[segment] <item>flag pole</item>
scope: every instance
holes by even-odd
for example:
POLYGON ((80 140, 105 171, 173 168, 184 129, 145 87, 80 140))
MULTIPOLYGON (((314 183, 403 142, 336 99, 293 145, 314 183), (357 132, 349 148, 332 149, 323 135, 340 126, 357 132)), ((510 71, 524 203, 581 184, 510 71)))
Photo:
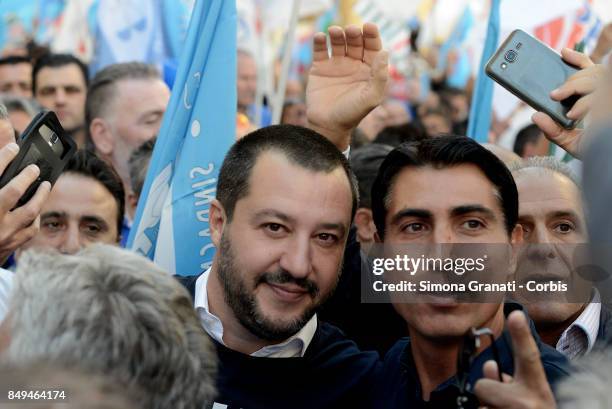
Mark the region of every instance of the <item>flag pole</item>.
POLYGON ((281 118, 285 95, 286 85, 290 67, 293 47, 295 40, 295 36, 301 0, 293 0, 292 9, 289 28, 287 32, 285 48, 282 62, 282 66, 278 86, 274 98, 274 102, 272 106, 273 114, 272 124, 279 124, 281 118))
POLYGON ((257 64, 257 78, 255 102, 255 116, 254 121, 257 128, 262 127, 262 120, 263 98, 265 93, 264 88, 265 76, 265 65, 266 65, 264 53, 264 42, 266 38, 264 22, 262 18, 261 4, 256 4, 256 51, 257 55, 255 59, 257 64))

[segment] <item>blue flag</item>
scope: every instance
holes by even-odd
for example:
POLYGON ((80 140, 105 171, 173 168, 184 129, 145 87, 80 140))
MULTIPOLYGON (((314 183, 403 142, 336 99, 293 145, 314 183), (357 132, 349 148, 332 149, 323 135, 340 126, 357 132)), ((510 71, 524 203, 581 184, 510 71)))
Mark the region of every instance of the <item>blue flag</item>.
POLYGON ((148 257, 171 273, 183 275, 196 274, 210 266, 215 251, 210 238, 209 221, 210 204, 215 197, 218 173, 224 157, 235 138, 236 110, 236 8, 234 1, 220 0, 197 0, 195 5, 181 57, 171 97, 154 150, 128 243, 128 247, 148 257))
POLYGON ((470 109, 467 135, 480 143, 487 142, 491 123, 493 91, 493 82, 484 72, 485 66, 490 57, 493 55, 497 47, 500 28, 500 0, 492 0, 484 48, 481 59, 470 109))

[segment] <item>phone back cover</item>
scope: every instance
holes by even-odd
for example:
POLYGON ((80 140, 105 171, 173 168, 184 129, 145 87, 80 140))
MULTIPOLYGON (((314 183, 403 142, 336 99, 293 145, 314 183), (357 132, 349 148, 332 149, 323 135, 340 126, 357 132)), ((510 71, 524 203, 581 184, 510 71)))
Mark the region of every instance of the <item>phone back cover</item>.
POLYGON ((572 103, 564 104, 550 99, 550 92, 563 84, 569 76, 578 71, 563 61, 560 55, 542 43, 520 30, 515 30, 502 45, 488 63, 486 68, 487 74, 497 81, 508 90, 526 102, 536 110, 545 112, 566 128, 574 127, 574 121, 569 119, 565 115, 571 107, 572 103), (508 50, 516 50, 516 60, 511 63, 505 60, 504 56, 508 50), (506 69, 502 68, 502 63, 506 63, 506 69), (521 43, 520 47, 516 46, 521 43))

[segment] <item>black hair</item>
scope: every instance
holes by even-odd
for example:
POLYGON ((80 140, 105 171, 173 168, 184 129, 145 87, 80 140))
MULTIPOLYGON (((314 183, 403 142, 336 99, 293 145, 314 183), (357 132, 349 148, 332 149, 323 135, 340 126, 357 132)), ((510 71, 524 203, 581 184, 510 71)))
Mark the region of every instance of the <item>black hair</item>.
POLYGON ((371 189, 381 164, 389 152, 393 151, 393 146, 377 143, 370 143, 359 148, 351 152, 350 161, 352 169, 358 181, 359 193, 359 207, 371 209, 371 189))
POLYGON ((55 68, 73 64, 77 65, 81 72, 84 80, 85 87, 87 87, 89 83, 89 73, 87 65, 83 63, 80 59, 71 54, 57 54, 47 53, 36 60, 32 72, 32 90, 34 94, 36 94, 37 88, 37 75, 40 70, 46 67, 50 67, 55 68))
POLYGON ((389 146, 396 147, 403 143, 421 140, 427 138, 426 132, 421 123, 413 122, 415 123, 409 123, 393 126, 389 126, 380 131, 374 140, 373 143, 389 145, 389 146))
POLYGON ((543 137, 539 128, 534 124, 530 124, 520 130, 517 134, 514 144, 513 151, 517 154, 522 157, 527 144, 533 144, 537 143, 539 139, 543 137))
POLYGON ((121 179, 113 166, 100 158, 93 152, 85 149, 81 149, 76 152, 74 157, 70 159, 63 173, 73 173, 94 179, 103 185, 114 198, 117 204, 118 211, 117 218, 117 234, 121 234, 125 209, 125 190, 121 179))
POLYGON ((477 166, 487 178, 497 189, 507 233, 511 234, 517 222, 518 216, 518 194, 515 182, 508 168, 492 153, 472 139, 460 136, 449 135, 401 145, 388 154, 381 166, 372 188, 372 206, 373 218, 380 238, 384 239, 387 208, 386 199, 392 190, 397 174, 402 170, 408 167, 417 167, 432 166, 437 169, 446 168, 464 164, 469 164, 477 166))
POLYGON ((13 56, 9 56, 1 58, 0 59, 0 66, 3 65, 12 65, 23 64, 23 63, 27 64, 31 64, 31 61, 28 57, 24 56, 19 56, 11 55, 13 56))
POLYGON ((259 156, 264 152, 275 151, 283 154, 294 164, 309 170, 328 173, 338 168, 342 168, 345 173, 350 184, 352 195, 352 203, 351 222, 356 211, 358 202, 358 195, 357 184, 346 157, 326 138, 314 131, 300 126, 290 125, 275 125, 259 129, 247 135, 235 143, 226 155, 220 170, 216 196, 224 208, 229 221, 231 221, 237 201, 248 195, 250 178, 252 171, 259 156))

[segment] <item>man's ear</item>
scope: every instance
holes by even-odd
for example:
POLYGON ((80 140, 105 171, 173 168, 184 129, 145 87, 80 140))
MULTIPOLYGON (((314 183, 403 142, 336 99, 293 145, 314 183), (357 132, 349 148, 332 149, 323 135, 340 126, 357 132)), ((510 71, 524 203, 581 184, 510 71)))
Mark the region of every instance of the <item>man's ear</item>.
POLYGON ((516 224, 511 234, 511 244, 516 245, 522 245, 523 243, 523 230, 522 225, 518 224, 516 224))
POLYGON ((366 243, 374 241, 374 235, 376 232, 376 228, 373 222, 372 211, 367 208, 359 208, 356 212, 354 220, 354 223, 357 230, 357 238, 360 243, 366 243))
POLYGON ((225 225, 227 221, 227 217, 224 209, 221 203, 216 199, 211 202, 209 213, 209 224, 211 240, 217 249, 219 248, 221 239, 225 225))
POLYGON ((111 155, 114 149, 115 140, 110 128, 110 126, 103 118, 94 118, 89 127, 91 138, 97 152, 102 156, 107 157, 111 155))

